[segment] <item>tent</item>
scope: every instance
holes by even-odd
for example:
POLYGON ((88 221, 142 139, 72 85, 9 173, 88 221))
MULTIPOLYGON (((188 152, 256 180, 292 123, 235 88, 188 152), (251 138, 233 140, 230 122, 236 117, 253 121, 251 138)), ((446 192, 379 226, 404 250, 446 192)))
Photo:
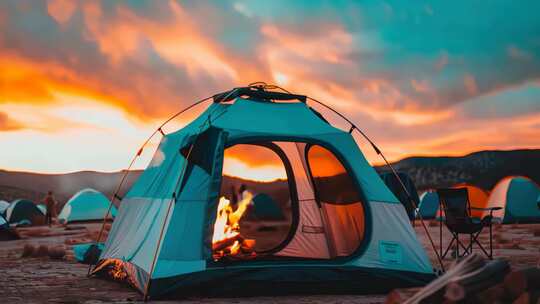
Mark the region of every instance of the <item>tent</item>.
POLYGON ((9 223, 0 213, 0 231, 9 229, 9 223))
POLYGON ((5 210, 9 207, 9 203, 5 201, 1 200, 0 201, 0 214, 4 214, 5 210))
POLYGON ((415 216, 415 210, 419 205, 420 201, 416 187, 413 181, 409 175, 403 172, 397 172, 399 179, 391 172, 381 174, 381 177, 385 183, 388 187, 398 199, 405 208, 410 220, 413 220, 415 216), (401 182, 405 186, 407 191, 404 190, 401 182))
MULTIPOLYGON (((83 189, 74 195, 64 206, 58 217, 60 223, 66 223, 80 221, 88 221, 103 220, 106 214, 110 204, 110 201, 103 194, 96 190, 92 189, 83 189)), ((109 218, 116 216, 117 209, 112 205, 109 218)))
POLYGON ((285 217, 282 211, 275 201, 268 195, 264 193, 258 193, 253 199, 254 211, 256 218, 260 219, 269 220, 284 220, 285 217))
POLYGON ((540 187, 528 178, 521 176, 511 176, 503 179, 496 184, 489 197, 487 207, 501 207, 504 209, 492 213, 495 218, 503 223, 523 223, 540 222, 540 210, 537 205, 537 199, 540 193, 540 187))
MULTIPOLYGON (((487 205, 488 197, 488 193, 484 190, 480 188, 470 184, 464 183, 459 183, 451 188, 467 188, 468 192, 469 200, 471 208, 485 208, 487 205)), ((471 215, 474 217, 481 218, 485 216, 485 212, 478 210, 471 209, 471 215)))
POLYGON ((37 207, 43 214, 44 215, 46 215, 47 212, 47 208, 45 204, 38 204, 37 207))
POLYGON ((196 119, 180 130, 166 135, 160 128, 163 137, 151 162, 122 200, 99 261, 91 273, 110 276, 127 282, 150 298, 179 293, 229 294, 246 293, 316 292, 337 290, 360 293, 386 291, 398 287, 423 285, 434 278, 433 267, 410 223, 404 208, 366 160, 350 133, 332 126, 323 116, 308 105, 305 96, 254 89, 247 87, 216 95, 212 104, 196 119), (230 213, 222 212, 229 203, 220 193, 224 150, 240 142, 267 146, 278 154, 285 165, 293 208, 289 211, 294 219, 288 237, 274 249, 267 252, 249 252, 249 245, 239 237, 242 231, 225 225, 231 221, 230 213))
MULTIPOLYGON (((439 198, 437 192, 434 190, 428 190, 420 195, 420 201, 418 209, 418 213, 420 214, 423 219, 436 219, 439 209, 439 198)), ((416 216, 419 218, 421 216, 416 216)))
POLYGON ((19 199, 12 202, 6 210, 4 215, 10 224, 15 224, 21 222, 29 222, 33 225, 39 225, 45 223, 45 217, 38 207, 31 201, 22 199, 19 199))

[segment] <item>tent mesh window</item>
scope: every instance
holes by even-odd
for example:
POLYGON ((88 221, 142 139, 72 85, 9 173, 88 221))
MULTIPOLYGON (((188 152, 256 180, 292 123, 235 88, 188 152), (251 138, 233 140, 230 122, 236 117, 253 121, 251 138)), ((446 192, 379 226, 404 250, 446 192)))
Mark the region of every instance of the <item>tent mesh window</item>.
POLYGON ((214 231, 214 259, 219 260, 225 257, 237 260, 260 258, 300 258, 329 259, 352 255, 359 247, 364 237, 365 225, 365 215, 363 205, 353 179, 338 158, 330 151, 322 146, 296 142, 276 142, 261 142, 233 145, 225 150, 221 191, 214 231), (242 218, 235 224, 237 212, 242 218), (223 225, 228 226, 223 234, 223 225))

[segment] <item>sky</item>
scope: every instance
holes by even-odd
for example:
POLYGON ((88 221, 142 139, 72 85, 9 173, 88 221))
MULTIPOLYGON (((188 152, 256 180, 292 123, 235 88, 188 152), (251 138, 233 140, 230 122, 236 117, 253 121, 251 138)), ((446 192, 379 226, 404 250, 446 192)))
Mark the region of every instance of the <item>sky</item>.
MULTIPOLYGON (((479 150, 540 148, 540 34, 539 1, 288 1, 87 1, 65 0, 39 1, 7 0, 0 3, 0 169, 55 173, 84 170, 113 171, 125 168, 142 143, 163 120, 196 100, 256 81, 278 84, 292 91, 322 100, 345 114, 373 139, 392 161, 415 155, 462 155, 479 150)), ((381 163, 368 145, 358 138, 361 149, 371 163, 381 163)), ((185 124, 203 109, 198 109, 168 126, 170 131, 185 124)), ((143 168, 152 154, 150 150, 136 166, 143 168)))

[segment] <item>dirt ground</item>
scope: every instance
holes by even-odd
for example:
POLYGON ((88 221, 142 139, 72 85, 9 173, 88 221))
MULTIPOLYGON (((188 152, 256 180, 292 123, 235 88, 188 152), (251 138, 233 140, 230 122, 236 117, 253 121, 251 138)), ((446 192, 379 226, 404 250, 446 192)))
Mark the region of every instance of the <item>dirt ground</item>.
MULTIPOLYGON (((56 226, 51 229, 44 227, 27 228, 19 230, 24 239, 0 242, 0 303, 128 303, 142 301, 140 294, 127 286, 103 279, 87 278, 87 266, 74 262, 71 250, 71 243, 84 241, 96 236, 101 224, 77 224, 74 230, 67 230, 63 227, 56 226), (23 247, 27 244, 67 248, 68 255, 63 260, 54 260, 47 258, 21 258, 23 247)), ((494 253, 496 257, 509 259, 513 268, 518 268, 538 265, 540 254, 540 224, 508 225, 494 227, 494 253)), ((304 303, 383 303, 387 295, 317 295, 305 296, 237 298, 192 298, 181 300, 182 303, 304 303)), ((419 238, 430 255, 434 266, 438 265, 423 228, 418 224, 416 230, 419 238)), ((439 242, 439 228, 433 223, 426 223, 437 246, 439 242)), ((489 234, 484 233, 481 240, 487 244, 489 234)), ((449 265, 453 260, 448 256, 444 264, 449 265)), ((444 235, 444 243, 450 239, 447 231, 444 235)), ((174 303, 174 301, 157 301, 149 303, 174 303)))

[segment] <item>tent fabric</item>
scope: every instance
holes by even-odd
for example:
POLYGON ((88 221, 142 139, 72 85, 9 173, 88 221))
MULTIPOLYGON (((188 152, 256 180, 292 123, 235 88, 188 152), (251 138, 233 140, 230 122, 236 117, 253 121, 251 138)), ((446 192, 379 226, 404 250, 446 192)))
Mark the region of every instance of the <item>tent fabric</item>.
POLYGON ((439 210, 440 205, 439 204, 439 198, 437 192, 433 190, 428 190, 423 193, 419 196, 420 201, 417 213, 421 214, 416 216, 419 218, 420 216, 424 219, 435 219, 439 210))
MULTIPOLYGON (((83 189, 74 195, 64 206, 58 217, 60 223, 67 223, 79 221, 88 221, 103 220, 107 213, 110 203, 110 202, 103 194, 96 190, 92 189, 83 189)), ((112 206, 111 211, 108 218, 110 219, 116 216, 117 211, 116 207, 112 206)))
POLYGON ((403 172, 396 172, 400 180, 396 179, 396 175, 391 172, 381 174, 381 178, 382 178, 386 185, 393 193, 404 207, 410 220, 413 220, 415 217, 415 209, 420 205, 420 199, 414 182, 411 177, 407 174, 403 172), (407 192, 403 189, 401 182, 405 185, 407 192), (408 196, 407 191, 409 194, 408 196))
MULTIPOLYGON (((197 118, 182 129, 164 136, 151 162, 122 200, 117 216, 113 224, 95 272, 120 265, 127 275, 130 283, 141 292, 155 298, 176 289, 202 285, 223 275, 223 283, 230 279, 259 279, 269 284, 277 283, 285 277, 278 273, 284 269, 297 269, 297 273, 288 280, 289 284, 323 283, 333 279, 324 276, 326 270, 339 278, 340 266, 367 278, 379 271, 385 274, 383 281, 403 285, 427 283, 433 276, 433 268, 409 221, 405 210, 364 157, 350 134, 332 126, 318 116, 304 103, 276 103, 237 98, 231 103, 213 103, 197 118), (285 247, 274 255, 284 260, 223 264, 212 260, 211 241, 222 175, 224 149, 235 144, 260 141, 278 143, 289 159, 294 173, 290 178, 296 184, 298 200, 298 226, 285 247), (306 161, 305 150, 311 145, 320 145, 332 152, 345 168, 360 196, 359 208, 352 205, 326 212, 331 219, 324 218, 321 207, 327 202, 321 202, 313 190, 315 186, 309 177, 309 165, 306 161), (319 230, 333 221, 342 224, 354 224, 357 228, 353 231, 346 231, 351 237, 360 236, 360 244, 353 249, 334 241, 333 253, 329 251, 331 238, 337 239, 345 230, 341 229, 332 235, 328 229, 319 230), (306 268, 313 270, 311 279, 301 275, 306 268), (262 273, 251 278, 247 273, 262 273), (345 252, 347 257, 340 256, 340 252, 345 252), (361 209, 365 216, 358 215, 361 209)), ((349 278, 343 274, 341 280, 349 278)))
POLYGON ((44 215, 46 215, 47 211, 47 209, 45 205, 46 204, 38 204, 37 207, 42 213, 44 215))
MULTIPOLYGON (((86 264, 90 264, 91 261, 88 261, 92 258, 88 255, 91 255, 89 251, 91 248, 95 247, 97 252, 101 252, 103 250, 104 244, 102 243, 95 244, 93 243, 86 243, 84 244, 78 244, 73 246, 73 250, 75 259, 77 262, 86 264)), ((97 255, 95 258, 98 259, 97 255)))
POLYGON ((9 223, 0 213, 0 230, 4 230, 9 228, 9 223))
POLYGON ((493 189, 488 199, 487 207, 502 207, 502 209, 493 212, 493 217, 497 220, 503 223, 529 223, 540 222, 540 210, 537 204, 537 199, 540 194, 540 187, 527 177, 517 176, 507 177, 499 181, 493 189))
POLYGON ((1 200, 0 201, 0 215, 4 214, 6 209, 8 208, 10 204, 8 202, 1 200))
POLYGON ((28 200, 19 199, 12 202, 5 212, 5 216, 10 224, 16 224, 22 222, 28 222, 34 225, 41 224, 45 222, 45 217, 38 207, 32 202, 28 200))

